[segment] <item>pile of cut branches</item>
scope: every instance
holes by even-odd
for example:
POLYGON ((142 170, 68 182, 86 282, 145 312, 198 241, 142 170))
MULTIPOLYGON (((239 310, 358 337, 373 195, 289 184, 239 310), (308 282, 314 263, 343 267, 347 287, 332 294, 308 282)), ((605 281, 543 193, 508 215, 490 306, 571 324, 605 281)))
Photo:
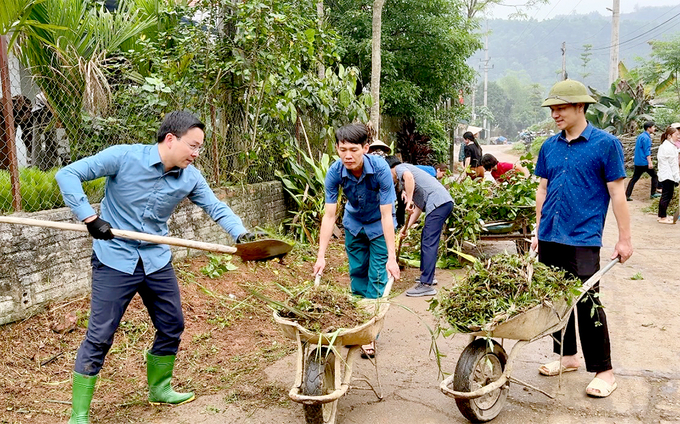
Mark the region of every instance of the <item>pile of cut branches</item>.
POLYGON ((439 318, 446 321, 454 332, 467 332, 485 330, 533 307, 543 303, 549 304, 565 298, 570 303, 579 292, 578 288, 582 285, 581 281, 562 270, 545 265, 528 256, 499 254, 484 262, 476 261, 460 283, 449 289, 443 289, 438 297, 432 300, 429 309, 439 318))
MULTIPOLYGON (((454 182, 450 180, 444 181, 454 201, 455 206, 447 221, 445 234, 447 247, 460 250, 460 244, 464 241, 475 243, 484 231, 484 224, 501 221, 517 223, 516 231, 523 226, 532 226, 535 222, 535 195, 539 180, 515 174, 506 181, 499 184, 475 181, 468 178, 461 183, 454 182)), ((521 158, 521 165, 533 172, 532 156, 529 154, 521 158)))
POLYGON ((358 303, 360 298, 352 295, 350 291, 344 288, 331 285, 321 285, 316 288, 312 285, 308 285, 296 292, 286 290, 290 297, 286 302, 277 302, 273 305, 281 317, 295 321, 303 327, 311 331, 323 333, 330 333, 342 329, 352 328, 360 325, 369 320, 373 315, 358 303))

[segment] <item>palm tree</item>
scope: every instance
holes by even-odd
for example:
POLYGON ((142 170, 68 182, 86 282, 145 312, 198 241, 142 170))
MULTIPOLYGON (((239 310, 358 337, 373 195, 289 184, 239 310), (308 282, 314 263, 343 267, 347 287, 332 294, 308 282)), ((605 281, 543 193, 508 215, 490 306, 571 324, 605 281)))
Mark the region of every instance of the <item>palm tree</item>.
POLYGON ((140 0, 138 7, 134 1, 121 2, 119 10, 112 14, 104 9, 92 8, 90 2, 81 0, 4 0, 8 7, 0 13, 0 29, 12 31, 12 42, 16 56, 29 70, 38 86, 42 91, 59 125, 64 127, 71 145, 78 142, 78 134, 82 120, 82 114, 99 115, 105 114, 112 94, 106 77, 106 61, 123 49, 130 49, 138 37, 146 31, 154 31, 157 19, 152 7, 158 1, 140 0))

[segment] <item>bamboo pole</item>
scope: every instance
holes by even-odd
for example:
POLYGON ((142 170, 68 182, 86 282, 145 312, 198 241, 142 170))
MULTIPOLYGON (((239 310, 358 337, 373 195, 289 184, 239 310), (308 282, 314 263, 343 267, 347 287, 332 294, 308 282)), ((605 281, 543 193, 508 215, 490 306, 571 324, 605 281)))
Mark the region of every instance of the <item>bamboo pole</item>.
MULTIPOLYGON (((237 250, 235 247, 183 239, 173 237, 161 236, 125 230, 115 229, 111 229, 112 233, 117 237, 132 240, 146 241, 146 242, 192 248, 201 250, 232 254, 238 254, 237 250)), ((80 224, 67 223, 16 217, 0 216, 0 223, 35 226, 88 233, 87 226, 80 224)))

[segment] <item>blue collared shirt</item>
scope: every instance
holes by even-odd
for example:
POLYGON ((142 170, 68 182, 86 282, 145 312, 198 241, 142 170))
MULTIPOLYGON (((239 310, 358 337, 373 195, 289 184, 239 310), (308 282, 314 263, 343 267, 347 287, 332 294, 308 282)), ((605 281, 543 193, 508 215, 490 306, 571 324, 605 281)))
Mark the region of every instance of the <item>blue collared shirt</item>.
POLYGON ((620 142, 616 137, 588 124, 586 128, 579 137, 569 142, 565 138, 563 132, 546 140, 540 150, 535 170, 536 175, 547 180, 547 194, 542 208, 538 239, 573 246, 601 246, 604 223, 610 198, 607 183, 620 179, 625 177, 623 149, 620 142))
POLYGON ((339 187, 342 187, 344 194, 347 198, 343 220, 343 225, 352 235, 357 236, 363 228, 370 241, 383 235, 380 207, 382 205, 392 205, 393 225, 396 225, 394 205, 396 197, 391 171, 387 163, 382 157, 373 155, 363 155, 363 167, 362 174, 358 179, 348 170, 340 159, 331 165, 325 179, 325 202, 329 204, 337 204, 339 187))
POLYGON ((646 131, 645 131, 639 135, 636 140, 634 158, 634 165, 639 166, 648 166, 647 156, 651 156, 651 152, 652 140, 650 134, 646 131))
MULTIPOLYGON (((101 218, 110 223, 113 228, 164 236, 168 234, 167 222, 177 205, 186 197, 200 207, 235 239, 246 230, 240 218, 233 213, 231 209, 217 198, 199 171, 192 164, 185 169, 174 168, 166 173, 160 157, 158 145, 137 145, 112 146, 93 156, 82 159, 61 169, 56 175, 65 202, 80 221, 96 214, 83 191, 81 182, 106 177, 105 195, 101 203, 101 218)), ((150 274, 164 267, 171 259, 170 247, 166 245, 115 238, 111 240, 94 240, 93 247, 98 258, 103 264, 122 272, 132 275, 140 258, 143 263, 145 273, 150 274)))

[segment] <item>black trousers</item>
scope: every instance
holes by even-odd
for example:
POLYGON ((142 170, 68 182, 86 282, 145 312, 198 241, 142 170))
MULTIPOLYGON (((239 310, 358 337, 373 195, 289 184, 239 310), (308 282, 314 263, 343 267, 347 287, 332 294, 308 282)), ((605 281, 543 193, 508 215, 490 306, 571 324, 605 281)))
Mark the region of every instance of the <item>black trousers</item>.
POLYGON ((661 197, 659 202, 658 215, 659 218, 665 218, 667 215, 667 209, 670 202, 673 196, 675 186, 675 182, 672 180, 665 180, 661 182, 662 192, 661 197))
MULTIPOLYGON (((599 282, 577 303, 575 310, 578 317, 579 334, 587 371, 597 373, 612 369, 610 341, 605 312, 598 297, 599 287, 599 282)), ((600 247, 579 247, 550 242, 539 241, 539 261, 547 265, 555 266, 563 269, 584 281, 597 272, 600 268, 600 247)), ((577 349, 574 312, 572 312, 565 330, 563 352, 565 356, 576 355, 577 349)), ((553 334, 553 348, 555 353, 560 353, 561 331, 553 334)))
POLYGON ((168 263, 165 267, 151 274, 145 274, 141 258, 132 276, 103 265, 93 252, 92 259, 92 288, 91 311, 86 336, 77 353, 75 367, 77 373, 90 376, 97 375, 101 369, 105 358, 113 342, 114 335, 124 313, 135 294, 139 293, 147 309, 156 331, 155 338, 149 353, 158 356, 174 355, 177 353, 184 324, 179 288, 172 264, 168 263))
POLYGON ((641 166, 635 165, 634 173, 631 179, 628 184, 626 191, 626 197, 631 197, 634 186, 641 176, 645 173, 649 174, 652 179, 650 191, 651 191, 650 195, 654 195, 658 185, 658 179, 656 171, 652 168, 651 170, 647 165, 641 166))

